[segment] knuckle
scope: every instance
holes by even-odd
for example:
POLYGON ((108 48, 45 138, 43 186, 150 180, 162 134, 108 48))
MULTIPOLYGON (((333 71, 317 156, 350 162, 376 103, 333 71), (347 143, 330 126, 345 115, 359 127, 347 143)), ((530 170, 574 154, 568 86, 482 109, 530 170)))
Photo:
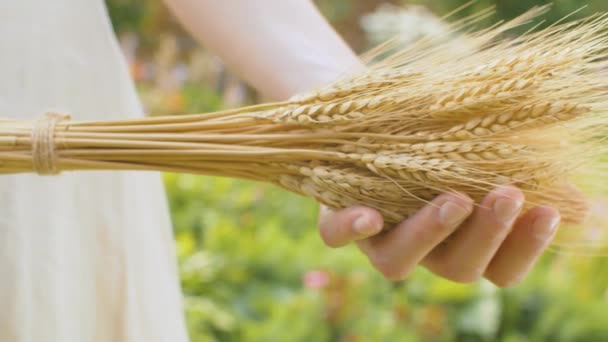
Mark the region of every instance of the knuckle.
POLYGON ((480 243, 482 243, 486 246, 500 246, 508 236, 512 229, 512 224, 499 223, 493 225, 480 227, 479 231, 480 231, 479 239, 480 243))
POLYGON ((389 272, 391 273, 382 273, 385 279, 389 280, 390 281, 399 281, 403 280, 407 277, 407 273, 389 272))
POLYGON ((424 246, 428 246, 433 245, 437 243, 451 232, 451 228, 438 222, 425 225, 420 225, 411 230, 412 240, 417 242, 418 245, 424 246))
POLYGON ((409 272, 408 270, 403 270, 396 268, 388 268, 380 271, 384 277, 386 279, 392 281, 399 281, 403 280, 408 276, 409 272))
POLYGON ((506 277, 502 276, 488 276, 487 279, 489 280, 498 287, 503 288, 508 288, 513 287, 519 284, 523 279, 523 277, 519 276, 506 277))
POLYGON ((336 241, 329 240, 325 240, 324 243, 325 243, 327 247, 332 248, 339 248, 344 246, 344 243, 340 243, 336 241))
POLYGON ((337 242, 330 231, 330 229, 325 226, 320 225, 319 234, 321 238, 325 245, 332 248, 336 248, 341 246, 341 245, 338 240, 337 242))
POLYGON ((328 232, 330 228, 328 222, 327 223, 327 218, 323 217, 318 219, 317 226, 320 234, 322 238, 326 238, 325 237, 328 232))
POLYGON ((393 259, 386 255, 381 253, 375 252, 368 256, 372 264, 387 280, 396 281, 402 280, 406 278, 409 273, 409 269, 395 263, 393 259))
POLYGON ((475 283, 481 279, 483 275, 483 271, 475 268, 466 268, 454 266, 455 267, 446 267, 441 274, 445 278, 458 283, 467 284, 475 283))

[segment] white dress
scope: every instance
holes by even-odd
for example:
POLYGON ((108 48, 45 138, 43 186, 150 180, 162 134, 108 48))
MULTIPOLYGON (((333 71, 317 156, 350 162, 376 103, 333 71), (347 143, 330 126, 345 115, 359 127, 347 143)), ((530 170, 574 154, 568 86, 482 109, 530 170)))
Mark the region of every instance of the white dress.
MULTIPOLYGON (((44 177, 34 175, 0 176, 0 341, 84 342, 89 341, 182 341, 187 339, 181 303, 168 210, 159 174, 136 172, 78 172, 44 177)), ((35 118, 50 110, 68 111, 75 120, 118 119, 142 115, 142 110, 114 36, 103 0, 0 0, 0 117, 35 118)))

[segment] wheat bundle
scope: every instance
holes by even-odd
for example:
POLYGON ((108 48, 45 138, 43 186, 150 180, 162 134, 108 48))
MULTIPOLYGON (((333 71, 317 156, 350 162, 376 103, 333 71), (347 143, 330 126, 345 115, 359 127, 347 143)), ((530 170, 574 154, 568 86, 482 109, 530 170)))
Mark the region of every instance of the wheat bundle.
MULTIPOLYGON (((548 204, 559 208, 565 221, 580 223, 587 217, 588 200, 601 191, 593 180, 602 175, 603 139, 608 110, 604 95, 608 89, 608 78, 602 77, 608 48, 608 18, 603 15, 561 24, 513 38, 501 39, 504 33, 544 12, 542 7, 513 20, 459 37, 468 47, 460 50, 446 48, 450 37, 426 38, 409 47, 395 50, 390 42, 368 55, 369 67, 364 71, 312 92, 299 95, 285 102, 265 104, 213 113, 158 117, 110 122, 76 122, 61 114, 51 114, 36 121, 0 120, 0 173, 36 172, 47 175, 70 170, 148 170, 191 173, 235 177, 273 183, 290 191, 313 197, 320 202, 336 209, 362 203, 384 213, 388 227, 406 218, 443 191, 460 191, 478 200, 498 184, 515 184, 526 192, 528 205, 548 204), (578 185, 581 191, 572 191, 572 184, 578 185)), ((471 28, 485 13, 452 24, 454 32, 471 28)))

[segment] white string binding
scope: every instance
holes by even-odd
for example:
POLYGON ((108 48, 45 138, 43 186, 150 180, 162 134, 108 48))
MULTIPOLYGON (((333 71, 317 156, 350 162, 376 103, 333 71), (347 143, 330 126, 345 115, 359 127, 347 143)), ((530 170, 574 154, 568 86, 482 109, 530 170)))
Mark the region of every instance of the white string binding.
POLYGON ((55 131, 58 122, 70 119, 70 115, 63 113, 56 113, 48 113, 42 118, 36 121, 32 128, 31 140, 32 142, 32 152, 33 170, 40 175, 55 175, 61 173, 57 165, 57 159, 55 141, 55 131))

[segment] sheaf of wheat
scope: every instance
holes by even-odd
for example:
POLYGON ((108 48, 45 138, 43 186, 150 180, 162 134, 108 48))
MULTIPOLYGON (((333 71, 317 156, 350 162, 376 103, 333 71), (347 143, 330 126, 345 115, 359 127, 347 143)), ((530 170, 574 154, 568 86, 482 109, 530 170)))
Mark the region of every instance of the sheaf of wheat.
MULTIPOLYGON (((512 21, 464 35, 468 49, 457 50, 444 48, 449 37, 427 38, 407 48, 396 49, 389 42, 366 56, 369 64, 366 70, 309 93, 300 94, 284 102, 265 104, 213 113, 172 116, 108 122, 77 122, 63 114, 51 113, 36 121, 0 120, 0 172, 52 174, 76 170, 146 170, 191 173, 242 178, 272 183, 291 191, 311 197, 335 209, 361 203, 384 213, 387 228, 409 216, 442 191, 460 191, 478 200, 498 184, 513 184, 524 189, 528 206, 547 204, 559 208, 566 224, 597 226, 591 203, 604 194, 605 136, 608 111, 608 80, 606 76, 608 44, 608 16, 600 14, 581 20, 563 23, 517 37, 504 38, 506 32, 538 16, 546 8, 537 8, 512 21)), ((452 24, 454 32, 470 29, 482 15, 452 24)), ((564 242, 564 247, 579 248, 571 239, 564 242)))

